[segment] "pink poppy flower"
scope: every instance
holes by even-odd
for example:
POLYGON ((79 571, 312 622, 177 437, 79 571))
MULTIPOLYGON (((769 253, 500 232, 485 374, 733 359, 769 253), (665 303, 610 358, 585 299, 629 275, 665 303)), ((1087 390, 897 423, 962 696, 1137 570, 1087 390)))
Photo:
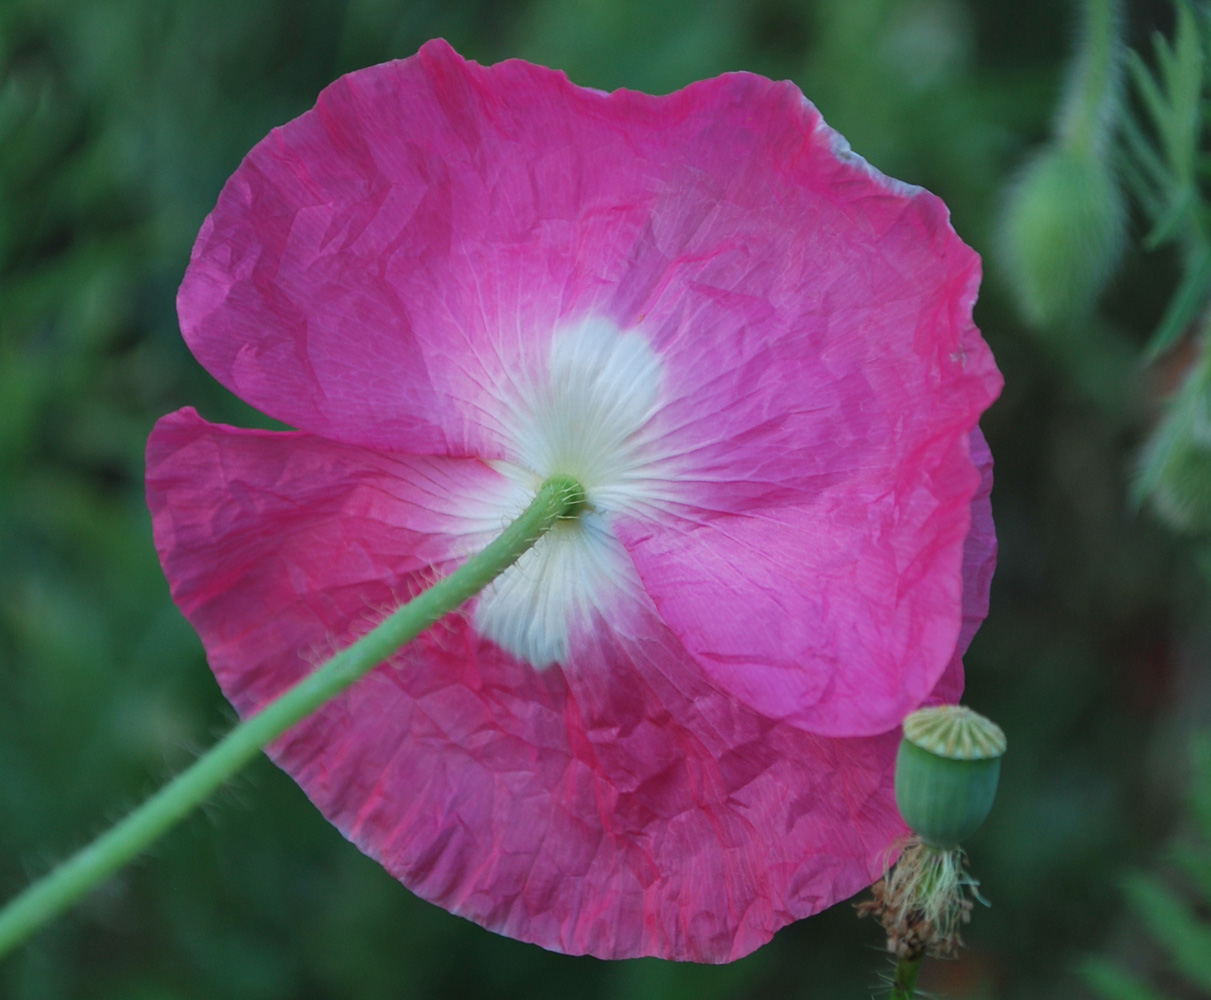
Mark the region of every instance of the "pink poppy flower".
POLYGON ((579 89, 557 72, 518 61, 482 68, 435 41, 414 57, 347 75, 323 92, 315 108, 262 140, 230 179, 199 236, 178 300, 183 333, 199 361, 233 392, 298 432, 256 432, 207 423, 189 409, 162 418, 148 444, 148 493, 158 550, 177 603, 201 635, 221 687, 241 714, 251 713, 496 534, 548 473, 570 472, 585 484, 593 510, 554 531, 486 591, 277 742, 270 753, 347 837, 421 896, 498 932, 565 952, 722 962, 746 955, 783 926, 868 886, 900 828, 890 782, 899 721, 928 698, 957 698, 963 650, 985 613, 995 546, 988 498, 992 462, 975 425, 1001 386, 991 355, 970 320, 980 269, 934 195, 885 178, 853 154, 793 85, 736 72, 660 97, 579 89))

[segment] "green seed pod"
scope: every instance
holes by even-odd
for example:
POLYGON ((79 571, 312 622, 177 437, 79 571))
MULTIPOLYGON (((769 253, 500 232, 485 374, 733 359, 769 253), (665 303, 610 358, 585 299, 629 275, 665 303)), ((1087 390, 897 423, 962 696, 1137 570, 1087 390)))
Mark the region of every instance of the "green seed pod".
POLYGON ((914 833, 930 846, 949 850, 976 831, 988 815, 995 797, 1000 769, 1000 758, 1007 748, 1004 733, 996 724, 964 706, 943 705, 918 710, 907 717, 903 723, 904 734, 897 757, 895 780, 896 801, 902 816, 914 833))

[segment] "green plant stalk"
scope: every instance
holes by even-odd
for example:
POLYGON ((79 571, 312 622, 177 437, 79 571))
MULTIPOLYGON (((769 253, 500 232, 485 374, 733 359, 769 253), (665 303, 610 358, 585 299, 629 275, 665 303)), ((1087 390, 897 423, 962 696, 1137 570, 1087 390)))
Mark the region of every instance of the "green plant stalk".
POLYGON ((339 653, 237 727, 197 761, 105 833, 0 909, 0 957, 5 954, 146 848, 203 801, 268 744, 397 651, 403 645, 483 589, 536 543, 558 520, 578 516, 587 502, 581 485, 569 476, 553 476, 544 482, 528 508, 493 541, 454 572, 397 610, 373 631, 339 653))
POLYGON ((915 958, 902 957, 898 960, 895 970, 890 1000, 914 1000, 916 983, 924 955, 919 953, 915 958))
POLYGON ((1121 58, 1120 26, 1121 22, 1120 0, 1085 0, 1080 50, 1069 80, 1057 130, 1061 145, 1074 153, 1101 156, 1109 139, 1120 90, 1121 58))

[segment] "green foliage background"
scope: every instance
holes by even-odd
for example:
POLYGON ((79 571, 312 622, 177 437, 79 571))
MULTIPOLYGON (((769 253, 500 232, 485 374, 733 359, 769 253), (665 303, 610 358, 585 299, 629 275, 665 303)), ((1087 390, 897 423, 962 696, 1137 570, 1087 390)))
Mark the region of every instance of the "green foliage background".
MULTIPOLYGON (((581 84, 664 92, 701 77, 741 68, 795 80, 856 149, 884 171, 940 193, 964 238, 991 259, 1001 204, 1013 173, 1048 132, 1077 20, 1076 8, 1046 0, 3 0, 0 4, 0 897, 12 894, 177 771, 232 722, 195 637, 172 605, 154 554, 142 494, 142 447, 157 416, 188 403, 213 420, 264 426, 264 419, 227 394, 192 359, 175 328, 174 295, 199 225, 244 153, 271 128, 309 108, 322 87, 344 71, 408 54, 437 34, 480 62, 518 56, 562 68, 581 84)), ((1096 313, 1045 333, 1024 326, 993 263, 976 316, 1006 375, 1006 393, 984 422, 998 464, 994 502, 1002 548, 990 617, 968 657, 968 702, 1000 721, 1011 737, 998 807, 969 847, 992 909, 978 912, 961 962, 928 965, 922 984, 949 998, 1073 998, 1085 988, 1073 968, 1085 952, 1108 952, 1139 969, 1162 964, 1125 908, 1120 882, 1127 867, 1149 865, 1173 825, 1186 779, 1188 734, 1211 723, 1211 623, 1206 540, 1176 536, 1130 502, 1131 473, 1188 350, 1145 369, 1139 356, 1180 278, 1176 255, 1131 249, 1096 313)), ((876 927, 857 924, 847 905, 787 929, 753 957, 723 968, 570 958, 499 938, 414 898, 333 831, 290 782, 263 759, 153 851, 0 966, 0 996, 17 1000, 286 1000, 290 998, 835 998, 869 996, 884 965, 876 927)), ((1128 7, 1130 41, 1171 26, 1172 8, 1158 1, 1128 7)), ((1168 996, 1199 996, 1175 977, 1168 996)), ((1131 220, 1132 248, 1147 224, 1131 220)))

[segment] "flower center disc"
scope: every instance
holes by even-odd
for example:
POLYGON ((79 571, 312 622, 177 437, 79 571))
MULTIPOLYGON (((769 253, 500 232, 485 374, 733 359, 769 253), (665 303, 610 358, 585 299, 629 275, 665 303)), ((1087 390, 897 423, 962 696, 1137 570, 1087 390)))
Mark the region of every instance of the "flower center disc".
POLYGON ((640 333, 622 331, 607 320, 591 318, 554 334, 546 360, 533 371, 519 373, 499 401, 509 458, 492 465, 532 497, 539 484, 552 474, 572 475, 585 489, 588 504, 579 517, 559 523, 482 593, 473 616, 479 633, 539 669, 567 661, 570 634, 578 627, 588 627, 595 612, 607 615, 615 601, 639 583, 628 555, 610 526, 619 513, 650 516, 666 505, 674 477, 669 454, 653 424, 661 406, 662 365, 640 333))

